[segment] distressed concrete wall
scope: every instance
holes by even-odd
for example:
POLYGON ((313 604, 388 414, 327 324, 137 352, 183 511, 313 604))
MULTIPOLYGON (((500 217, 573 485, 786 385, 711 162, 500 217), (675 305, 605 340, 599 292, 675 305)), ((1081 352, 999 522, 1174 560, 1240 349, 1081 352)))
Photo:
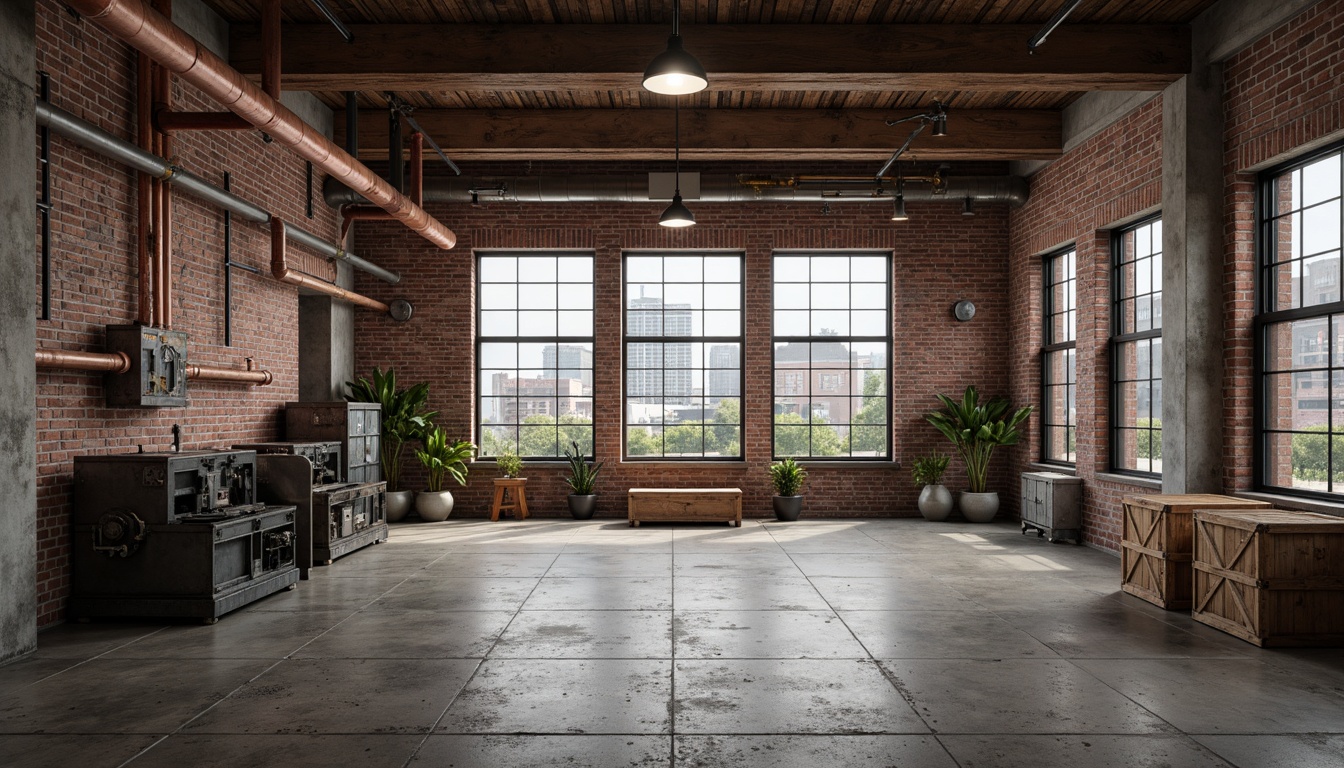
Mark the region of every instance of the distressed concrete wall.
POLYGON ((35 128, 35 4, 33 0, 8 0, 0 5, 0 500, 0 593, 0 662, 28 653, 36 647, 36 549, 35 526, 36 492, 35 439, 35 372, 33 358, 35 347, 34 259, 36 220, 32 181, 35 128))

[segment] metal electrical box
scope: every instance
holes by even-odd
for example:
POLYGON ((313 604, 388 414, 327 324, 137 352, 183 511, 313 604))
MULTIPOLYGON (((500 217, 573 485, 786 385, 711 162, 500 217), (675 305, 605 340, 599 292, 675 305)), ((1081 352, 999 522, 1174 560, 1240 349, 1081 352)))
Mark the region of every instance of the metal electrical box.
POLYGON ((296 565, 296 506, 258 504, 256 493, 256 453, 249 451, 188 451, 75 457, 70 617, 194 617, 211 622, 228 612, 297 583, 299 575, 296 565))
POLYGON ((187 333, 137 325, 108 325, 106 347, 108 352, 124 352, 132 361, 130 371, 122 374, 110 373, 105 376, 105 394, 108 407, 182 407, 187 405, 187 333))

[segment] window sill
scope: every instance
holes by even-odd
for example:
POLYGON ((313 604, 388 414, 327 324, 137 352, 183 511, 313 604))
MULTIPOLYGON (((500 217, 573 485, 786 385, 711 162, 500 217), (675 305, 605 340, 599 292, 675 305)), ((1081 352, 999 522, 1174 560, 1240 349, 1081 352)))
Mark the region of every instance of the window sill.
POLYGON ((1064 475, 1077 476, 1077 468, 1073 465, 1054 464, 1039 462, 1032 462, 1027 466, 1027 471, 1034 472, 1051 472, 1064 475))
POLYGON ((1277 507, 1293 510, 1313 512, 1335 516, 1344 517, 1344 503, 1337 503, 1262 492, 1238 491, 1231 494, 1235 497, 1268 502, 1277 507))
MULTIPOLYGON (((902 468, 900 462, 888 460, 862 461, 839 460, 833 461, 820 460, 796 459, 797 463, 811 470, 830 468, 857 469, 861 468, 877 470, 898 470, 902 468)), ((772 460, 773 463, 778 460, 772 460)))
POLYGON ((1101 481, 1118 484, 1127 485, 1154 491, 1162 491, 1162 484, 1160 479, 1112 473, 1098 473, 1095 479, 1101 481))
POLYGON ((684 467, 688 466, 701 467, 715 467, 727 469, 747 469, 747 462, 742 459, 709 460, 691 459, 680 460, 674 459, 626 459, 619 460, 617 464, 629 467, 684 467))

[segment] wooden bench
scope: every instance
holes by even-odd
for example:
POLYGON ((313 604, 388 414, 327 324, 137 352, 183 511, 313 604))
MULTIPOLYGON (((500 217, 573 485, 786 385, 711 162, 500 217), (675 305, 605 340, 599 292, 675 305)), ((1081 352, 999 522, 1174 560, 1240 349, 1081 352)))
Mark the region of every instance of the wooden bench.
POLYGON ((741 526, 742 491, 737 488, 695 488, 679 489, 633 488, 628 491, 628 514, 630 527, 637 527, 641 521, 666 522, 725 521, 737 527, 741 526))

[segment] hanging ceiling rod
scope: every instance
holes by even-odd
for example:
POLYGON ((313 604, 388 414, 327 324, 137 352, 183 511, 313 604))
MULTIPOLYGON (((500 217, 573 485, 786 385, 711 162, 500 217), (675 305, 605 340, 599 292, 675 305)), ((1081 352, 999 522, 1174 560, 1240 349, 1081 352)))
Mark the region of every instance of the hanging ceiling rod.
POLYGON ((890 127, 906 122, 919 121, 918 125, 911 133, 905 141, 876 173, 875 178, 880 182, 887 173, 920 134, 929 126, 933 126, 932 136, 943 137, 947 135, 947 109, 950 104, 951 98, 947 102, 935 101, 933 107, 930 111, 895 120, 886 121, 886 125, 890 127))
POLYGON ((334 13, 329 7, 324 0, 309 0, 325 17, 336 29, 348 44, 353 42, 353 34, 334 13))
POLYGON ((1047 38, 1066 18, 1077 6, 1081 4, 1082 0, 1070 0, 1047 22, 1045 26, 1028 41, 1028 54, 1034 54, 1036 50, 1047 38))
POLYGON ((390 109, 398 111, 414 131, 420 133, 424 139, 455 174, 460 176, 462 173, 459 167, 453 162, 433 139, 414 118, 412 114, 416 108, 391 92, 385 93, 390 109))

